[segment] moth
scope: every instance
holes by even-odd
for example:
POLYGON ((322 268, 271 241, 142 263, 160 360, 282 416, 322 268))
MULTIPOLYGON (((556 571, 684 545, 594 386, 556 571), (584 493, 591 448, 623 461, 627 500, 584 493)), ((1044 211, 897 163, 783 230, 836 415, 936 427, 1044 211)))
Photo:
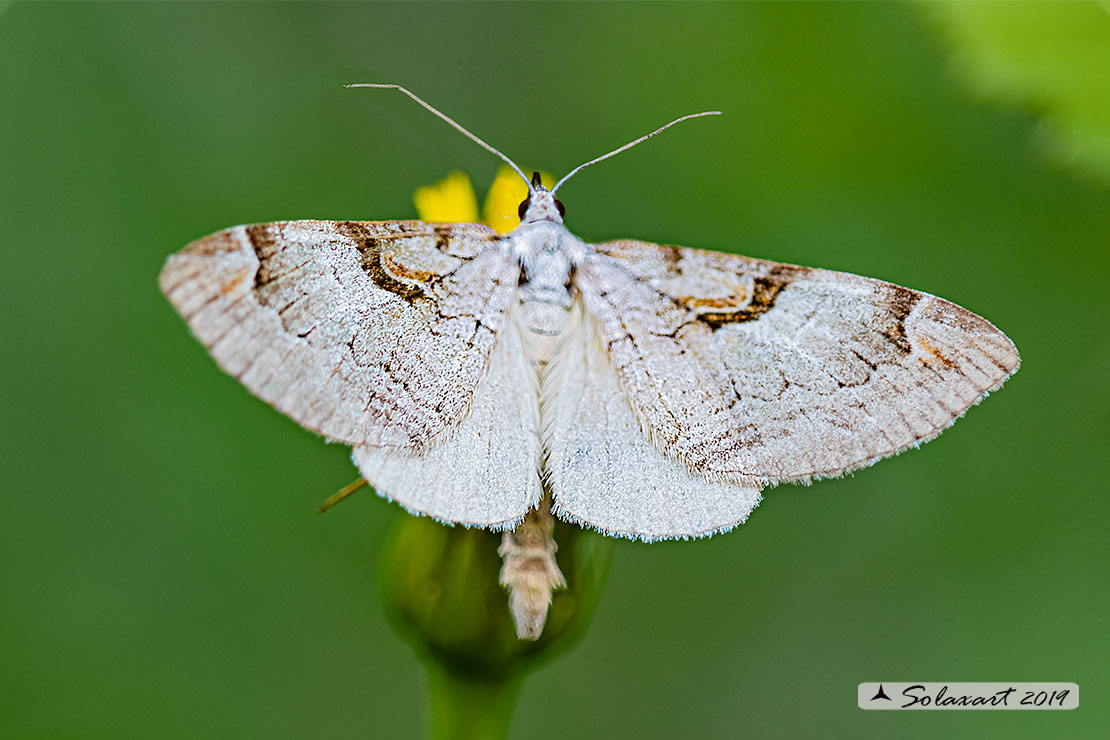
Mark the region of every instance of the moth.
POLYGON ((1013 343, 989 321, 941 298, 874 279, 816 268, 634 240, 587 244, 566 229, 556 191, 570 176, 692 116, 686 116, 572 171, 549 191, 497 151, 403 87, 367 84, 399 90, 511 165, 529 184, 519 227, 503 236, 482 225, 389 221, 292 221, 234 227, 198 240, 169 258, 160 276, 161 288, 220 366, 267 403, 327 439, 353 446, 353 462, 378 493, 415 512, 453 523, 505 530, 503 581, 511 586, 521 636, 538 636, 552 589, 562 584, 550 536, 551 515, 606 533, 648 541, 705 536, 731 529, 749 517, 767 486, 842 475, 931 440, 1017 370, 1020 358, 1013 343))

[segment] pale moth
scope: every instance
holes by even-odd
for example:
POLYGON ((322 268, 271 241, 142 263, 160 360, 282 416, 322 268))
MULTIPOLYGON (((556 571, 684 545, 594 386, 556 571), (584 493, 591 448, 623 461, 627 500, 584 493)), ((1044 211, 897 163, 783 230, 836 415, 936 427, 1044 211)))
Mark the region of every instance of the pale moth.
POLYGON ((504 530, 502 576, 521 638, 540 635, 553 589, 564 585, 551 536, 551 515, 613 535, 648 541, 705 536, 735 528, 759 504, 763 487, 845 474, 932 439, 1016 371, 1020 360, 1012 341, 985 319, 935 296, 861 276, 629 239, 588 245, 567 230, 555 191, 582 168, 625 150, 688 116, 573 170, 549 191, 497 151, 403 87, 373 84, 399 90, 508 163, 529 184, 519 227, 503 236, 480 224, 436 224, 417 221, 293 221, 234 227, 196 241, 168 259, 159 279, 162 289, 218 363, 262 399, 313 432, 353 447, 353 462, 377 492, 411 510, 446 522, 504 530))

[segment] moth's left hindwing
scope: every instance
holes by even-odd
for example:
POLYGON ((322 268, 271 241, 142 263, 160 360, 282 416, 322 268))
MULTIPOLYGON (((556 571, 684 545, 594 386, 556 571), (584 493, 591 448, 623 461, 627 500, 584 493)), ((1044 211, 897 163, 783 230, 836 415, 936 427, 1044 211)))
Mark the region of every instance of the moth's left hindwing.
POLYGON ((632 241, 595 245, 574 278, 640 423, 659 449, 706 478, 755 485, 842 474, 935 437, 987 393, 998 388, 1018 367, 1019 357, 1011 341, 986 320, 941 298, 860 276, 703 251, 632 241))
POLYGON ((511 527, 539 504, 541 496, 540 467, 542 452, 540 447, 538 396, 534 372, 524 351, 520 330, 511 313, 491 353, 489 366, 477 389, 467 417, 444 439, 420 454, 356 445, 351 457, 365 478, 382 494, 404 505, 408 510, 450 522, 501 528, 511 527))

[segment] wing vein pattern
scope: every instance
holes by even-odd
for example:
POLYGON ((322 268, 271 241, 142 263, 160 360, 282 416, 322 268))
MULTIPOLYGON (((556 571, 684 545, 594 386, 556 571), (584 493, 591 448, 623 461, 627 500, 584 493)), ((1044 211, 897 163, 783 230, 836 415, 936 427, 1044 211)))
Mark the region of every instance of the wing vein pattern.
POLYGON ((656 447, 709 480, 761 485, 843 474, 933 438, 1016 370, 1020 359, 1010 339, 984 319, 943 299, 866 277, 705 251, 624 240, 596 245, 577 272, 575 282, 591 314, 636 416, 656 447))
POLYGON ((766 485, 842 474, 930 440, 1015 372, 1020 361, 1013 343, 988 321, 941 298, 856 275, 631 240, 584 246, 558 223, 500 237, 483 225, 417 222, 290 221, 229 229, 199 240, 167 260, 160 286, 222 368, 302 426, 353 447, 353 461, 378 492, 413 511, 450 522, 498 528, 514 527, 550 488, 555 514, 610 534, 651 540, 703 536, 734 527, 751 515, 766 485), (554 253, 568 243, 576 258, 554 253))
POLYGON ((161 275, 162 288, 224 370, 241 380, 251 391, 309 429, 341 442, 417 452, 433 444, 462 422, 485 370, 515 288, 518 268, 492 230, 477 224, 445 225, 410 221, 376 222, 293 221, 233 228, 199 240, 169 259, 161 275))

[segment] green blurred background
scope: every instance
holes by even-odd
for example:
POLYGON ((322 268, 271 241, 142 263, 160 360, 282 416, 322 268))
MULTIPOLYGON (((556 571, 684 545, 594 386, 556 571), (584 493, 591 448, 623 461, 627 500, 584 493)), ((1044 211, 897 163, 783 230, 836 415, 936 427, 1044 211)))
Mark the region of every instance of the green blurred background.
POLYGON ((319 519, 314 506, 356 476, 344 447, 327 445, 268 408, 217 369, 156 289, 163 258, 192 239, 233 224, 295 218, 408 219, 413 189, 463 168, 482 190, 497 172, 494 159, 396 93, 342 90, 344 82, 389 81, 408 85, 522 164, 559 173, 683 113, 717 107, 727 115, 691 123, 580 176, 562 192, 569 227, 586 240, 638 237, 856 272, 939 294, 986 316, 1015 339, 1025 366, 1002 390, 933 443, 842 480, 775 490, 740 531, 700 542, 617 545, 611 579, 582 645, 530 675, 512 723, 513 737, 1098 737, 1110 724, 1107 564, 1110 343, 1107 339, 1110 17, 1100 4, 945 6, 886 5, 490 4, 13 4, 0 9, 0 204, 4 274, 4 502, 0 520, 0 731, 8 738, 408 738, 421 732, 424 680, 420 663, 382 617, 376 556, 398 508, 365 493, 319 519), (1082 706, 1075 712, 864 712, 854 706, 857 682, 880 680, 1078 681, 1082 706))

